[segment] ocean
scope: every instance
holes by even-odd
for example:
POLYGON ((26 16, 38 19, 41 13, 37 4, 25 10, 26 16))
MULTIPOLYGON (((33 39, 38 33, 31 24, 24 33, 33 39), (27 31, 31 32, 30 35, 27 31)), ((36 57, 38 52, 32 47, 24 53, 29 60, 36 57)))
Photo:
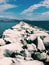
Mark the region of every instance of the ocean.
MULTIPOLYGON (((34 26, 37 26, 44 29, 49 31, 49 21, 24 21, 34 26)), ((7 29, 12 28, 10 27, 14 26, 20 22, 16 21, 11 22, 13 21, 9 22, 4 22, 6 21, 2 22, 0 20, 0 35, 7 29)))
POLYGON ((15 22, 1 22, 0 20, 0 35, 6 30, 12 27, 13 26, 14 26, 19 23, 17 21, 15 22))

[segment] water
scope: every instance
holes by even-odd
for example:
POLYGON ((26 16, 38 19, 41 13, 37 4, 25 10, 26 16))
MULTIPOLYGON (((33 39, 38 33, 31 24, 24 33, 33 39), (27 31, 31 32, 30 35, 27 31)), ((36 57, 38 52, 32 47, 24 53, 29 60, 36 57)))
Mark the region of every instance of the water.
POLYGON ((25 21, 28 23, 32 25, 33 25, 37 26, 46 30, 49 30, 49 21, 25 21))
POLYGON ((19 23, 17 22, 0 22, 0 35, 7 29, 8 29, 17 24, 19 23))
MULTIPOLYGON (((7 29, 8 29, 15 25, 19 23, 18 21, 8 22, 1 22, 0 20, 0 35, 7 29)), ((44 29, 49 30, 49 21, 24 21, 32 25, 34 25, 40 27, 44 29)))

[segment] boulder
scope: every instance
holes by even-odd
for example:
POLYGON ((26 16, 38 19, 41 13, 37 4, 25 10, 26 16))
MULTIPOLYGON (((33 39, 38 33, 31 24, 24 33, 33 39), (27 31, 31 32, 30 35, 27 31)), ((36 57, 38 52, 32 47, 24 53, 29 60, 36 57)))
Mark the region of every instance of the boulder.
POLYGON ((36 32, 35 30, 34 33, 35 35, 40 37, 41 35, 41 37, 44 36, 48 36, 48 32, 47 34, 46 31, 41 31, 37 29, 36 28, 36 32))
POLYGON ((23 61, 22 59, 21 64, 22 65, 44 65, 44 63, 40 61, 36 60, 30 61, 23 61))
POLYGON ((28 51, 32 52, 37 51, 36 45, 32 43, 33 44, 27 44, 28 51))
POLYGON ((47 58, 47 54, 45 52, 41 53, 40 52, 36 52, 34 57, 35 57, 36 60, 40 60, 45 61, 47 58))
POLYGON ((49 55, 47 55, 46 63, 47 61, 49 64, 49 55))
POLYGON ((32 56, 31 58, 31 53, 27 50, 25 48, 25 55, 27 55, 23 58, 26 58, 24 59, 28 61, 29 60, 33 60, 32 56))
POLYGON ((49 50, 48 48, 47 53, 49 56, 49 50))
POLYGON ((6 44, 5 42, 1 37, 0 39, 0 46, 2 46, 6 44))
POLYGON ((38 45, 37 46, 38 50, 43 51, 41 50, 45 50, 45 47, 43 42, 41 38, 39 36, 38 39, 38 44, 37 42, 38 45))
POLYGON ((49 35, 46 37, 45 37, 43 41, 46 48, 47 49, 49 49, 49 35))
POLYGON ((0 65, 20 65, 20 63, 14 59, 12 58, 2 58, 4 59, 0 59, 0 65))
MULTIPOLYGON (((6 54, 6 50, 13 52, 17 52, 16 51, 20 52, 22 49, 23 51, 22 47, 23 46, 18 43, 17 44, 13 43, 11 44, 10 44, 3 46, 0 47, 0 57, 1 57, 5 56, 3 55, 6 54)), ((7 52, 10 54, 12 53, 7 52)))

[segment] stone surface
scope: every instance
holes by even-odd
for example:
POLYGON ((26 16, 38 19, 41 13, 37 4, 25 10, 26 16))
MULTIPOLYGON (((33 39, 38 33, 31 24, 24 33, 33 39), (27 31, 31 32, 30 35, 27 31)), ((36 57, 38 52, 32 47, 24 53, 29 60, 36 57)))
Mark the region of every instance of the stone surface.
POLYGON ((45 50, 45 47, 43 42, 41 38, 39 36, 38 39, 38 47, 37 47, 40 51, 45 50))
POLYGON ((47 32, 41 29, 36 26, 32 26, 22 21, 20 23, 14 26, 10 29, 5 30, 3 33, 2 38, 0 38, 0 65, 28 65, 26 64, 31 65, 44 65, 45 61, 46 63, 49 62, 49 51, 48 53, 49 47, 49 34, 47 33, 45 33, 47 32))
POLYGON ((43 42, 44 42, 45 47, 49 49, 49 34, 48 36, 44 38, 43 42))
POLYGON ((21 65, 44 65, 44 63, 36 60, 32 60, 34 61, 23 61, 22 60, 21 65))
POLYGON ((0 59, 0 65, 20 65, 20 63, 15 60, 11 58, 2 58, 4 59, 0 59))
POLYGON ((35 55, 35 59, 39 60, 44 61, 48 58, 47 57, 46 53, 42 52, 44 53, 36 52, 35 55))
POLYGON ((6 44, 5 42, 1 37, 0 39, 0 46, 2 46, 6 44))

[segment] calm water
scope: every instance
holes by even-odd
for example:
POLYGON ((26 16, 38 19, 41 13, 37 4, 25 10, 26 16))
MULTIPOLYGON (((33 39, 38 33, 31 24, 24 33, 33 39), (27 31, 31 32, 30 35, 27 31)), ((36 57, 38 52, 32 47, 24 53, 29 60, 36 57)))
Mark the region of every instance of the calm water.
MULTIPOLYGON (((4 32, 2 31, 6 31, 5 30, 10 28, 15 25, 19 23, 18 21, 14 22, 1 22, 0 20, 0 35, 4 32)), ((39 27, 43 28, 47 30, 49 30, 49 21, 44 21, 46 22, 42 21, 44 22, 38 21, 36 22, 35 20, 34 22, 32 21, 33 22, 27 21, 26 22, 32 25, 35 25, 39 27)))
POLYGON ((49 21, 29 21, 31 22, 27 21, 26 22, 32 25, 34 25, 47 30, 49 31, 49 21))
POLYGON ((10 28, 15 25, 19 23, 17 22, 0 22, 0 35, 4 32, 2 31, 6 31, 5 30, 10 28))

